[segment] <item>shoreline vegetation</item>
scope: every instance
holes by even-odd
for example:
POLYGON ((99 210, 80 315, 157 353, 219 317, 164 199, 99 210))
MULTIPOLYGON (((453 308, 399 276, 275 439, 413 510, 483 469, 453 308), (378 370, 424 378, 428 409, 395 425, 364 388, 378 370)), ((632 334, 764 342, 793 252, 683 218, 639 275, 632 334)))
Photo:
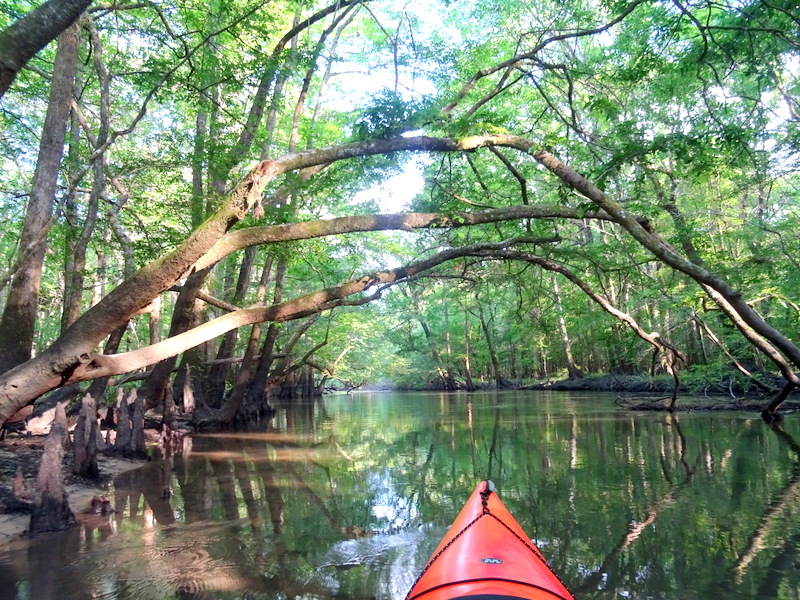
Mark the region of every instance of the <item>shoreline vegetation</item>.
MULTIPOLYGON (((658 410, 678 412, 704 410, 736 410, 763 413, 771 397, 763 391, 751 386, 743 387, 740 382, 732 378, 718 381, 709 381, 701 386, 681 384, 678 389, 678 399, 673 408, 669 405, 674 384, 672 378, 607 374, 557 380, 522 387, 533 390, 606 392, 619 394, 616 401, 622 409, 635 410, 658 410)), ((794 392, 781 406, 781 413, 771 413, 771 418, 779 418, 783 414, 800 409, 800 394, 794 392)), ((779 378, 774 377, 773 385, 780 387, 779 378)))

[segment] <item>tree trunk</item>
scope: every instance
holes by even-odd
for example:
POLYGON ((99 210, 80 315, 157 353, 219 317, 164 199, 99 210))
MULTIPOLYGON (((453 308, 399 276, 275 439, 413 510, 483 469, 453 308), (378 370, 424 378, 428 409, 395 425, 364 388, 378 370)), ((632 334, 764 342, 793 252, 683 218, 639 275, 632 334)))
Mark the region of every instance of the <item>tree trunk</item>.
POLYGON ((92 0, 49 0, 30 12, 0 33, 0 99, 4 95, 11 85, 16 75, 32 57, 73 24, 90 4, 92 0))
POLYGON ((296 345, 307 331, 319 318, 320 314, 318 313, 306 319, 295 331, 282 349, 283 356, 277 363, 268 376, 269 388, 281 386, 286 375, 292 371, 289 368, 289 363, 291 359, 291 355, 296 345))
MULTIPOLYGON (((231 302, 235 306, 241 305, 245 298, 249 285, 256 254, 256 246, 246 248, 240 267, 237 283, 231 302)), ((221 402, 224 395, 230 364, 225 361, 212 366, 209 372, 207 380, 209 402, 215 406, 221 402)), ((235 329, 225 334, 216 356, 217 360, 230 358, 233 354, 238 338, 238 330, 235 329)))
MULTIPOLYGON (((220 422, 225 425, 231 424, 238 415, 248 389, 248 385, 253 375, 253 366, 261 330, 260 324, 254 324, 251 329, 247 347, 236 380, 220 417, 220 422)), ((273 259, 269 258, 263 267, 256 297, 256 303, 262 303, 266 295, 266 291, 269 286, 272 274, 273 259)))
MULTIPOLYGON (((206 205, 205 201, 206 197, 203 180, 206 152, 206 139, 208 131, 208 115, 204 107, 197 112, 196 121, 194 143, 192 158, 192 207, 191 216, 193 229, 199 227, 202 223, 206 216, 206 205)), ((205 105, 201 101, 201 106, 205 105)))
MULTIPOLYGON (((83 177, 81 151, 81 142, 82 138, 81 121, 77 110, 72 110, 70 116, 70 124, 68 149, 64 164, 65 177, 71 184, 64 198, 65 243, 64 262, 64 306, 70 293, 67 288, 70 283, 69 275, 74 269, 74 252, 79 224, 78 197, 77 182, 83 177)), ((74 99, 81 97, 84 87, 80 70, 78 70, 74 79, 73 94, 74 99)), ((64 323, 64 313, 62 309, 62 317, 61 334, 67 329, 64 323)))
POLYGON ((563 307, 562 298, 555 273, 551 279, 557 307, 559 327, 564 348, 568 374, 568 378, 582 378, 583 374, 576 364, 573 357, 572 350, 572 341, 567 330, 563 307))
POLYGON ((426 339, 444 390, 453 391, 459 388, 454 378, 452 370, 449 365, 443 360, 438 348, 435 336, 433 335, 427 322, 419 313, 418 318, 426 339))
POLYGON ((62 332, 77 319, 81 312, 87 251, 97 223, 100 199, 105 189, 106 180, 105 171, 106 164, 104 147, 107 141, 110 127, 110 78, 103 61, 101 38, 93 22, 89 19, 89 28, 91 36, 94 64, 100 86, 100 121, 99 130, 92 144, 96 150, 101 150, 92 163, 93 181, 86 210, 86 216, 80 233, 71 250, 72 267, 66 274, 62 328, 62 332))
POLYGON ((62 318, 62 331, 66 330, 78 317, 82 311, 87 251, 97 220, 100 196, 105 186, 105 181, 103 173, 104 165, 103 157, 98 157, 93 168, 95 177, 86 211, 86 217, 80 233, 72 249, 70 270, 65 274, 65 285, 62 318))
POLYGON ((507 385, 505 381, 502 377, 499 360, 497 354, 483 309, 483 305, 478 298, 478 316, 490 356, 490 363, 491 375, 495 382, 497 388, 503 388, 507 385))
MULTIPOLYGON (((279 325, 273 322, 269 326, 261 351, 261 356, 247 391, 246 397, 249 404, 255 406, 260 406, 266 403, 266 387, 274 356, 275 345, 280 329, 279 325)), ((284 280, 288 264, 285 256, 281 256, 276 267, 275 286, 273 301, 273 305, 277 305, 282 301, 284 280)))
POLYGON ((149 344, 152 345, 158 343, 161 339, 160 324, 161 296, 155 298, 150 308, 147 312, 148 316, 148 322, 149 344))
POLYGON ((465 323, 464 328, 465 333, 464 346, 464 374, 467 392, 472 392, 477 389, 472 378, 471 361, 471 345, 470 341, 472 325, 469 318, 471 314, 466 309, 464 312, 464 319, 465 323))
POLYGON ((64 148, 80 41, 80 28, 75 24, 60 35, 50 90, 49 101, 24 225, 19 244, 20 262, 11 286, 0 324, 0 374, 5 372, 31 358, 39 292, 47 240, 42 237, 52 213, 57 181, 64 148))
MULTIPOLYGON (((194 273, 188 277, 179 295, 174 308, 170 331, 170 337, 188 331, 195 319, 195 296, 204 283, 210 269, 204 269, 194 273)), ((159 362, 153 369, 139 391, 139 395, 144 398, 146 410, 162 405, 168 381, 177 363, 177 354, 159 362)))
MULTIPOLYGON (((125 454, 130 453, 131 441, 131 423, 129 405, 129 399, 120 386, 118 394, 116 410, 117 416, 117 423, 115 445, 115 451, 125 454)), ((136 391, 130 392, 135 395, 136 391)))
POLYGON ((420 307, 420 300, 418 292, 413 287, 409 286, 408 290, 408 294, 411 300, 414 313, 422 329, 434 362, 434 365, 443 389, 450 391, 457 389, 457 385, 449 368, 446 367, 438 348, 437 342, 424 316, 420 307))

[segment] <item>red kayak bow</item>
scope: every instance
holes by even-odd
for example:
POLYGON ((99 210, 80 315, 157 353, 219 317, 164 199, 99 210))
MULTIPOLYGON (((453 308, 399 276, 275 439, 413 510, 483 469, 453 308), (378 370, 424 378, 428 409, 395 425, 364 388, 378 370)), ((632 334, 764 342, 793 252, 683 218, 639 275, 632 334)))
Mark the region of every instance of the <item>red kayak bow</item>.
POLYGON ((498 497, 492 481, 483 481, 475 490, 435 551, 405 600, 453 600, 463 598, 471 600, 574 600, 574 598, 498 497))

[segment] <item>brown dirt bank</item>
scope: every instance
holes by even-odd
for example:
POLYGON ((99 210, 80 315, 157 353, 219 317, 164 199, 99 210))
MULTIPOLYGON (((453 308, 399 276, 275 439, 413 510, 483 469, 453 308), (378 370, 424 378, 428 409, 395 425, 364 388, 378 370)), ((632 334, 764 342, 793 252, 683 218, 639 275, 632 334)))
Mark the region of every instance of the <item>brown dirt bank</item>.
MULTIPOLYGON (((20 435, 9 433, 5 441, 0 442, 0 544, 7 543, 27 532, 30 520, 31 506, 30 502, 16 498, 12 488, 18 467, 21 468, 26 483, 30 488, 34 485, 47 435, 20 435)), ((92 498, 106 494, 114 477, 127 471, 138 468, 145 464, 145 460, 129 459, 112 454, 98 453, 99 479, 93 480, 77 477, 72 474, 72 451, 67 451, 62 462, 62 475, 72 511, 77 514, 88 512, 92 498)), ((146 429, 145 434, 148 445, 157 443, 159 436, 158 430, 146 429)))

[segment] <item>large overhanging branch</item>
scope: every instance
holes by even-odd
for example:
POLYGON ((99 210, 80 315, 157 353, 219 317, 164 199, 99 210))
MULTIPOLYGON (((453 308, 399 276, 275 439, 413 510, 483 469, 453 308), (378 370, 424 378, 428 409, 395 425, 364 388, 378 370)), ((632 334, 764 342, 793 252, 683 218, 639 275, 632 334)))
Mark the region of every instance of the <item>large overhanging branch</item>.
MULTIPOLYGON (((147 347, 124 353, 113 355, 96 354, 86 365, 74 371, 65 383, 89 380, 107 376, 116 375, 146 367, 168 357, 175 356, 204 342, 222 335, 235 328, 268 321, 283 322, 300 318, 347 303, 353 303, 347 298, 377 286, 382 288, 399 283, 450 260, 484 251, 497 251, 520 243, 533 244, 542 241, 537 238, 523 237, 491 243, 481 243, 442 251, 433 256, 398 268, 376 272, 342 284, 271 306, 260 306, 237 310, 207 322, 191 330, 147 347)), ((366 301, 376 299, 380 294, 372 294, 366 301)))
POLYGON ((115 329, 149 304, 155 297, 175 284, 237 223, 260 202, 265 187, 279 175, 289 171, 331 163, 350 158, 407 151, 430 152, 470 151, 494 145, 505 146, 528 152, 532 146, 530 141, 511 135, 471 136, 463 139, 416 137, 370 140, 288 154, 275 160, 261 161, 223 201, 219 210, 202 224, 182 243, 172 251, 140 269, 87 311, 49 347, 35 357, 0 376, 0 424, 12 414, 42 394, 67 383, 76 371, 92 361, 94 349, 115 329))
MULTIPOLYGON (((227 233, 201 258, 192 266, 192 270, 199 270, 213 265, 231 253, 249 246, 309 239, 349 233, 394 230, 410 231, 415 229, 454 228, 522 219, 545 219, 552 218, 580 220, 586 218, 602 220, 613 220, 605 211, 593 211, 587 212, 563 206, 511 206, 476 212, 448 213, 409 213, 374 215, 360 215, 293 223, 282 225, 244 228, 227 233)), ((649 227, 646 219, 641 219, 642 226, 649 227)))
POLYGON ((460 138, 404 137, 364 141, 288 154, 277 159, 261 161, 223 201, 219 209, 174 250, 138 270, 75 321, 53 344, 35 357, 0 376, 0 424, 23 406, 46 392, 63 385, 92 361, 95 347, 113 331, 192 270, 193 266, 237 223, 259 204, 266 186, 280 174, 350 158, 398 152, 454 152, 473 151, 483 147, 504 146, 528 153, 533 145, 529 140, 511 135, 489 135, 460 138))
MULTIPOLYGON (((146 306, 156 297, 198 266, 200 261, 224 239, 223 245, 242 234, 234 233, 226 239, 226 233, 260 202, 265 188, 279 174, 356 157, 407 151, 428 152, 467 152, 486 147, 508 147, 531 155, 571 187, 588 198, 612 220, 620 224, 641 244, 666 264, 689 275, 697 281, 719 291, 737 312, 753 329, 773 343, 800 367, 800 349, 769 325, 742 299, 741 294, 720 278, 680 256, 654 232, 648 223, 630 214, 623 207, 577 173, 543 150, 536 150, 530 140, 510 135, 486 135, 458 139, 450 138, 414 137, 371 140, 289 154, 274 160, 261 161, 224 200, 220 209, 173 251, 140 269, 85 313, 51 346, 32 359, 0 376, 0 422, 43 393, 72 381, 95 360, 94 351, 98 344, 120 325, 146 306)), ((347 221, 332 220, 286 227, 309 237, 315 237, 313 227, 329 228, 327 235, 331 235, 347 221)), ((450 219, 450 226, 457 225, 459 219, 501 220, 488 211, 450 219)), ((406 222, 405 217, 389 216, 397 220, 399 229, 412 228, 413 220, 426 218, 411 214, 406 222)), ((242 316, 238 312, 225 316, 234 320, 242 316)), ((442 217, 430 217, 429 227, 442 217)), ((518 207, 512 210, 537 210, 530 207, 518 207)), ((524 218, 523 213, 516 213, 513 218, 524 218)), ((563 217, 574 218, 574 212, 563 217)))
POLYGON ((11 26, 0 32, 0 99, 6 93, 19 70, 38 52, 76 21, 86 8, 91 4, 91 0, 49 0, 16 21, 11 26))
POLYGON ((266 160, 259 163, 226 198, 218 211, 207 220, 173 251, 140 269, 84 314, 52 347, 56 351, 79 342, 89 352, 124 320, 145 306, 156 296, 176 283, 237 223, 258 204, 267 185, 279 175, 291 171, 356 157, 407 151, 439 152, 466 151, 494 145, 512 147, 527 153, 533 145, 526 139, 508 135, 476 136, 459 139, 422 137, 396 138, 364 141, 288 154, 274 160, 266 160))

